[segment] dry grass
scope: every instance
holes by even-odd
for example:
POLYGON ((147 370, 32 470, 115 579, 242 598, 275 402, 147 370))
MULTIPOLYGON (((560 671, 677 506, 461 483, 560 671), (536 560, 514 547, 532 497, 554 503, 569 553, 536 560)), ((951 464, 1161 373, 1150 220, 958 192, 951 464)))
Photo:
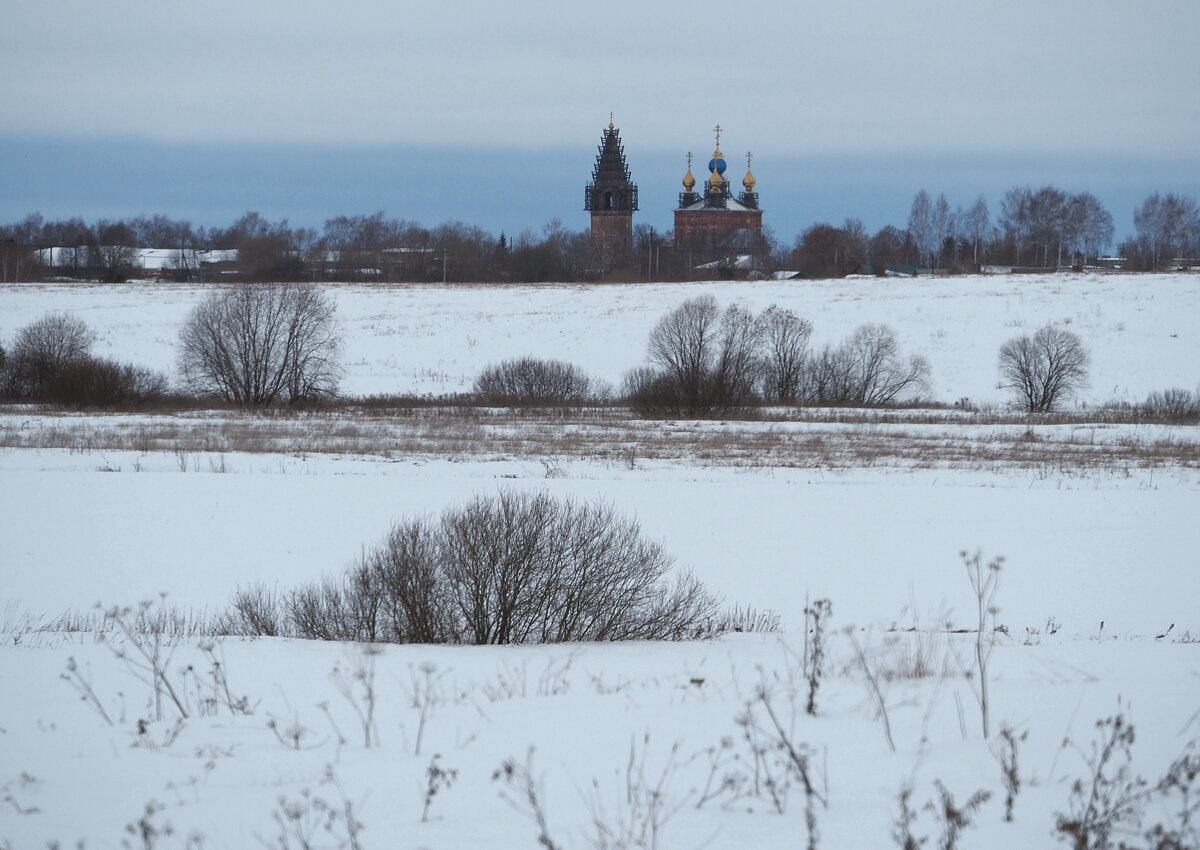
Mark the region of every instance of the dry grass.
POLYGON ((225 453, 357 456, 387 458, 446 458, 458 460, 555 460, 556 464, 583 462, 634 467, 642 463, 673 463, 720 467, 773 468, 1028 471, 1043 475, 1125 474, 1156 469, 1200 470, 1200 426, 1129 427, 1080 416, 1032 420, 1026 417, 941 410, 896 410, 810 409, 773 411, 759 419, 718 422, 636 419, 620 408, 515 410, 455 406, 401 407, 367 406, 254 414, 226 410, 139 414, 83 414, 0 407, 0 448, 55 449, 78 453, 125 451, 174 454, 225 453))

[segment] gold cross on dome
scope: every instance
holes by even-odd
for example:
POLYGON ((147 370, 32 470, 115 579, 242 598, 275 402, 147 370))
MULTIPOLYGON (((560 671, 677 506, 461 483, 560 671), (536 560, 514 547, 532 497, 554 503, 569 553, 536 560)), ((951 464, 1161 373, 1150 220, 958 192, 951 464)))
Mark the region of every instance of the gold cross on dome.
POLYGON ((749 171, 750 168, 752 156, 752 153, 748 151, 746 155, 747 161, 747 165, 749 171))
POLYGON ((719 150, 719 141, 722 130, 721 125, 717 124, 714 129, 716 136, 716 143, 719 150))
POLYGON ((687 154, 687 158, 688 168, 690 172, 690 167, 692 163, 693 154, 689 151, 687 154))

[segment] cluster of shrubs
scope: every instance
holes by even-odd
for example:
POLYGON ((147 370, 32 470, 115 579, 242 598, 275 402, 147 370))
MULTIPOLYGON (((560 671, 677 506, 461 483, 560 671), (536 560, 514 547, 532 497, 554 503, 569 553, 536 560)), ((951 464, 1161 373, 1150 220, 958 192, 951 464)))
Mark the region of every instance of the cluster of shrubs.
MULTIPOLYGON (((843 342, 813 352, 808 348, 813 329, 809 320, 773 305, 758 315, 737 304, 722 309, 711 295, 688 300, 658 321, 649 338, 647 364, 633 369, 624 377, 620 398, 641 415, 697 417, 727 413, 763 404, 792 403, 884 405, 903 399, 918 397, 928 389, 930 368, 923 356, 902 357, 895 334, 887 325, 863 324, 843 342)), ((473 396, 484 403, 511 405, 569 405, 606 402, 615 398, 611 388, 569 363, 525 356, 485 367, 474 383, 473 396)))
POLYGON ((637 522, 623 517, 606 504, 557 499, 545 493, 503 491, 444 510, 439 518, 405 519, 395 524, 387 536, 342 575, 279 593, 260 586, 238 592, 222 627, 227 633, 373 642, 475 644, 522 644, 587 641, 694 639, 709 636, 730 627, 738 614, 719 614, 717 599, 689 574, 673 572, 673 560, 659 544, 643 539, 637 522))
POLYGON ((1149 394, 1138 410, 1144 418, 1156 421, 1171 423, 1200 422, 1200 388, 1193 392, 1180 388, 1173 388, 1163 391, 1155 391, 1149 394))
POLYGON ((611 396, 611 388, 606 384, 589 376, 579 367, 563 361, 526 356, 501 362, 484 368, 474 381, 473 393, 477 399, 487 404, 500 405, 570 405, 602 402, 611 396))
POLYGON ((53 313, 45 316, 18 331, 9 353, 0 348, 0 395, 13 400, 45 402, 79 408, 97 408, 139 405, 165 398, 169 392, 166 375, 145 368, 93 355, 90 351, 97 337, 83 320, 65 313, 53 313))
MULTIPOLYGON (((863 325, 843 342, 810 353, 811 322, 774 305, 757 315, 736 303, 722 309, 711 295, 688 300, 659 320, 648 341, 648 363, 626 373, 621 397, 642 415, 701 416, 725 413, 766 403, 805 403, 881 405, 926 392, 930 369, 922 356, 902 357, 894 331, 884 325, 863 325)), ((566 404, 607 399, 609 391, 567 363, 526 357, 486 368, 473 387, 478 398, 509 404, 546 403, 566 404)))

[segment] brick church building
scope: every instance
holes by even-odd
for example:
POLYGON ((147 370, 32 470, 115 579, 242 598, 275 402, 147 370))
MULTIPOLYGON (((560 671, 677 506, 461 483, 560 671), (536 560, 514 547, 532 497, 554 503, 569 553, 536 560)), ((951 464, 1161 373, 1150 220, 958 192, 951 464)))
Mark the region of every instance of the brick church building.
MULTIPOLYGON (((762 232, 762 213, 756 188, 757 182, 750 168, 751 154, 747 153, 747 172, 742 181, 742 191, 734 196, 727 173, 727 163, 720 148, 721 126, 716 125, 716 147, 708 164, 709 176, 700 186, 691 172, 692 154, 688 153, 688 166, 674 216, 673 265, 685 272, 703 266, 713 269, 749 268, 770 251, 762 232)), ((632 216, 638 209, 638 187, 631 179, 619 133, 611 120, 599 146, 592 178, 585 188, 585 209, 591 213, 591 239, 593 262, 601 274, 634 263, 632 216)))
POLYGON ((742 181, 742 191, 734 198, 730 179, 726 175, 727 163, 720 148, 721 126, 716 125, 716 147, 708 165, 710 176, 698 187, 691 170, 692 154, 688 153, 688 168, 683 180, 684 192, 680 193, 674 216, 676 253, 688 255, 689 266, 712 261, 736 263, 738 258, 760 256, 768 249, 762 234, 762 213, 756 188, 757 182, 750 168, 751 154, 747 153, 747 172, 742 181))

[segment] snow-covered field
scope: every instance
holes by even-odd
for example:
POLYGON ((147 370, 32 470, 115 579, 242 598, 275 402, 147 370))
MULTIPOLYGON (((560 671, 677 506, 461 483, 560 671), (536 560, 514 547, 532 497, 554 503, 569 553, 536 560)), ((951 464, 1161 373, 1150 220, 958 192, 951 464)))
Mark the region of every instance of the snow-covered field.
MULTIPOLYGON (((492 778, 507 758, 530 767, 555 847, 804 847, 806 798, 794 774, 786 803, 776 806, 764 776, 789 777, 776 750, 755 759, 751 742, 772 736, 768 701, 795 745, 809 748, 820 847, 891 847, 901 785, 911 781, 916 833, 939 847, 936 780, 961 804, 980 788, 993 792, 959 842, 961 848, 1053 847, 1055 813, 1069 814, 1071 782, 1085 777, 1097 720, 1121 712, 1137 726, 1133 770, 1153 782, 1200 736, 1200 531, 1200 475, 1195 460, 1095 464, 731 463, 705 453, 621 460, 497 450, 486 443, 441 453, 307 451, 303 438, 260 451, 99 447, 45 436, 79 426, 79 418, 0 410, 4 442, 0 464, 0 846, 199 847, 302 846, 294 831, 312 820, 320 847, 537 847, 539 831, 515 773, 492 778), (377 656, 343 645, 224 639, 214 647, 234 697, 248 696, 252 714, 234 714, 212 690, 212 660, 196 638, 180 640, 167 668, 189 714, 178 730, 171 700, 153 723, 153 692, 92 632, 61 634, 28 629, 65 611, 159 599, 192 611, 221 609, 235 589, 257 582, 284 587, 340 571, 402 516, 427 514, 505 486, 611 502, 729 602, 778 612, 784 633, 736 635, 699 644, 475 648, 385 646, 377 656), (1006 557, 996 598, 1000 633, 990 668, 992 740, 981 735, 971 634, 945 634, 972 626, 974 600, 959 551, 1006 557), (804 715, 805 603, 832 599, 827 670, 815 718, 804 715), (1017 730, 1021 785, 1012 823, 1005 822, 998 727, 1017 730), (879 675, 896 750, 890 751, 854 645, 879 675), (377 690, 370 748, 358 716, 369 680, 377 690), (596 830, 658 823, 640 845, 596 830), (907 677, 914 655, 930 660, 935 676, 907 677), (444 773, 424 814, 432 756, 444 773), (91 683, 98 701, 83 699, 70 665, 91 683), (151 803, 146 825, 173 835, 130 834, 151 803), (347 801, 364 830, 352 837, 344 816, 347 801), (743 783, 707 800, 726 777, 743 783)), ((1051 321, 1076 330, 1093 350, 1092 380, 1082 402, 1140 401, 1148 392, 1200 381, 1200 275, 1074 276, 576 287, 335 287, 347 339, 347 390, 359 394, 466 390, 482 365, 525 353, 568 360, 612 382, 643 360, 646 335, 660 315, 696 293, 761 309, 775 302, 812 320, 815 344, 838 341, 863 322, 890 323, 905 350, 930 359, 935 399, 1001 405, 994 358, 1002 341, 1051 321)), ((177 328, 203 288, 133 284, 0 287, 0 342, 48 310, 73 310, 99 331, 98 353, 170 371, 177 328)), ((1152 440, 1188 450, 1200 441, 1196 427, 1092 427, 1101 451, 1152 440)), ((1176 802, 1153 798, 1145 822, 1171 825, 1176 802)), ((848 440, 877 438, 882 425, 850 426, 848 440)))

